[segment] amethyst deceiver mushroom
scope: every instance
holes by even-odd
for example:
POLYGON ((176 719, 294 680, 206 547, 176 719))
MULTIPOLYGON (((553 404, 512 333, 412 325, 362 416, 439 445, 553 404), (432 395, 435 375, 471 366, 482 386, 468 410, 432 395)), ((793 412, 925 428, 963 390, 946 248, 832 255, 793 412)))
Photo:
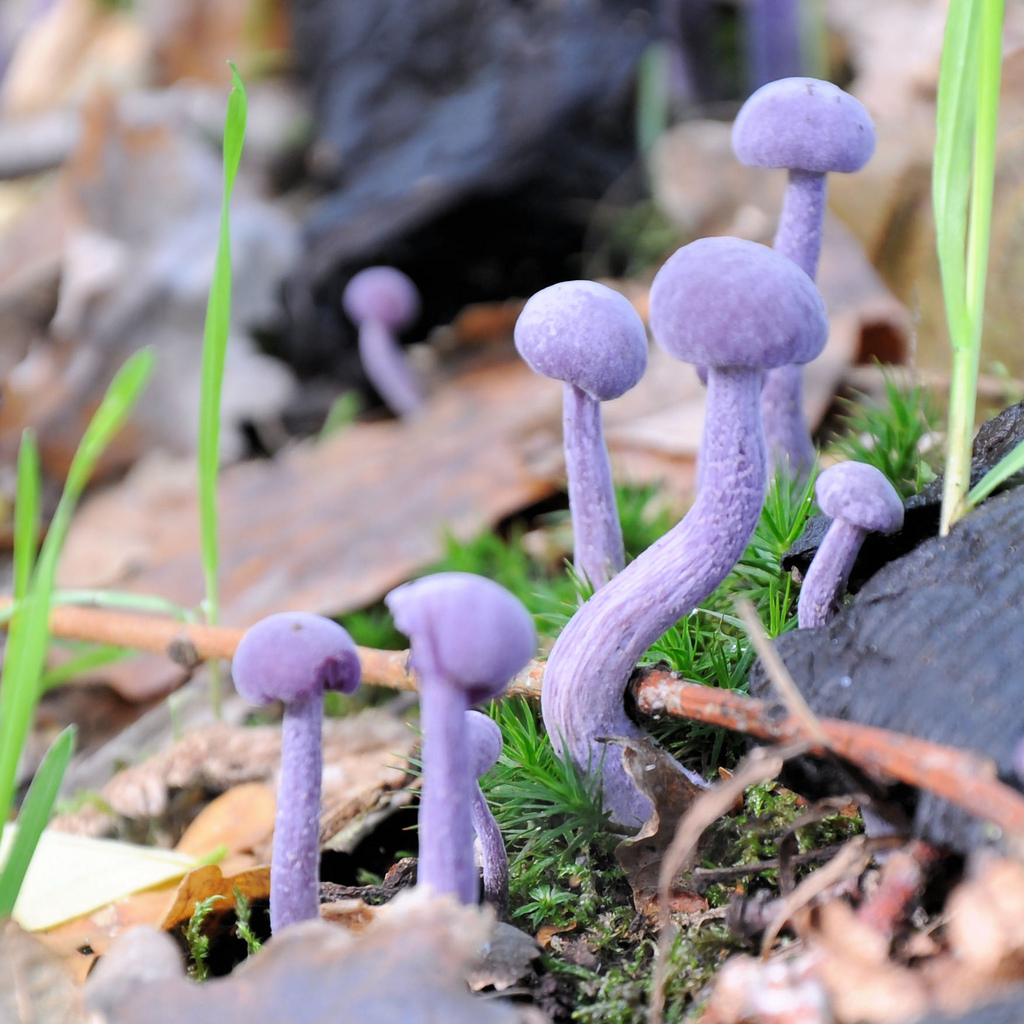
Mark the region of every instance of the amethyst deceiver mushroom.
MULTIPOLYGON (((483 899, 493 906, 502 920, 507 919, 509 896, 509 866, 506 848, 497 822, 488 805, 478 781, 474 781, 471 811, 472 825, 479 845, 483 878, 483 899)), ((501 730, 490 717, 478 711, 471 710, 466 713, 472 779, 478 780, 493 768, 500 756, 503 744, 501 730)))
MULTIPOLYGON (((765 84, 748 98, 737 115, 731 136, 736 157, 746 165, 788 169, 789 178, 773 248, 799 265, 813 279, 816 275, 823 231, 828 172, 852 173, 860 169, 875 151, 875 131, 869 113, 857 99, 828 82, 810 78, 787 78, 765 84)), ((798 476, 806 474, 814 463, 815 453, 802 408, 802 367, 790 365, 769 372, 761 399, 767 445, 774 465, 798 476)))
MULTIPOLYGON (((683 520, 601 589, 573 616, 555 643, 548 660, 542 692, 542 715, 552 742, 585 771, 595 774, 602 759, 602 737, 640 737, 644 734, 625 713, 624 700, 631 672, 652 643, 719 585, 741 556, 758 521, 766 490, 766 458, 759 403, 763 370, 816 357, 826 341, 827 323, 823 303, 812 281, 792 262, 763 245, 734 238, 706 238, 679 249, 657 273, 650 292, 650 320, 655 340, 674 357, 708 367, 707 409, 701 452, 702 482, 695 502, 683 520)), ((616 746, 603 747, 603 804, 617 823, 634 827, 646 821, 652 806, 627 775, 616 746)))
POLYGON ((247 701, 261 706, 276 701, 284 702, 281 763, 273 843, 270 907, 271 928, 274 933, 291 924, 318 916, 319 834, 322 763, 321 724, 325 691, 350 693, 358 686, 362 672, 355 645, 345 629, 331 620, 309 613, 287 612, 271 615, 250 627, 239 643, 232 662, 232 675, 237 691, 247 701))
POLYGON ((477 901, 477 879, 473 859, 473 833, 471 813, 473 779, 465 713, 474 705, 502 694, 510 679, 529 662, 536 648, 536 634, 532 618, 520 601, 496 582, 472 574, 452 572, 433 575, 401 585, 384 598, 398 629, 410 638, 412 665, 419 677, 423 783, 420 802, 418 883, 430 886, 438 894, 454 893, 466 905, 477 901))
POLYGON ((395 334, 415 321, 420 309, 420 296, 413 281, 399 270, 388 266, 376 266, 364 269, 353 276, 344 290, 342 302, 347 314, 358 327, 360 359, 366 375, 389 408, 399 416, 409 415, 424 404, 423 390, 406 360, 395 334))
POLYGON ((828 468, 821 473, 815 484, 817 502, 823 513, 833 520, 808 569, 800 589, 798 604, 798 622, 800 629, 826 625, 834 616, 842 600, 850 573, 865 538, 869 532, 894 533, 903 526, 904 506, 898 493, 882 472, 873 466, 856 462, 843 462, 828 468))
POLYGON ((517 321, 514 334, 516 347, 524 360, 537 373, 563 382, 563 438, 571 515, 574 533, 574 560, 577 571, 598 588, 625 565, 624 549, 608 454, 603 439, 600 403, 620 396, 637 384, 647 367, 647 335, 639 315, 624 296, 603 285, 589 281, 567 281, 545 288, 529 299, 517 321))

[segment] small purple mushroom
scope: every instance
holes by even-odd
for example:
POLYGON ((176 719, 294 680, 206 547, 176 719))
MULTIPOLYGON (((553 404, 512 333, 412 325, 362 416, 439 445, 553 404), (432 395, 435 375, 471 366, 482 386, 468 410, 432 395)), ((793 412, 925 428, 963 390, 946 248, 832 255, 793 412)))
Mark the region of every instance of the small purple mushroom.
MULTIPOLYGON (((553 743, 586 772, 595 774, 601 761, 601 738, 644 735, 625 713, 624 698, 631 672, 652 643, 707 596, 722 581, 741 556, 755 528, 763 504, 767 478, 764 440, 758 403, 764 368, 812 359, 824 345, 828 327, 822 301, 810 279, 790 261, 762 245, 734 238, 705 238, 679 249, 656 274, 650 294, 650 317, 654 338, 674 357, 708 367, 707 413, 701 450, 702 482, 696 501, 683 520, 588 600, 562 631, 548 658, 542 695, 543 720, 553 743)), ((642 825, 653 808, 626 773, 616 747, 607 746, 601 771, 604 805, 616 822, 629 826, 642 825)))
POLYGON ((345 289, 342 300, 345 311, 359 329, 359 352, 365 373, 388 407, 399 416, 409 415, 425 404, 422 387, 411 370, 396 339, 396 332, 412 323, 420 311, 420 296, 412 280, 399 270, 386 266, 365 268, 352 277, 345 289))
MULTIPOLYGON (((737 159, 748 165, 789 170, 789 180, 774 244, 775 249, 801 267, 812 279, 816 276, 824 223, 828 172, 852 173, 862 168, 875 150, 875 131, 869 114, 860 102, 831 83, 811 78, 787 78, 765 84, 744 103, 734 123, 732 138, 737 159)), ((815 453, 802 408, 802 367, 789 365, 769 372, 762 397, 763 418, 768 448, 774 465, 796 476, 805 475, 814 463, 815 453)))
MULTIPOLYGON (((477 781, 473 787, 471 814, 473 830, 476 834, 480 849, 483 875, 483 899, 493 906, 501 920, 507 919, 509 894, 509 864, 503 838, 496 820, 487 803, 480 786, 477 781)), ((477 780, 491 770, 499 759, 503 744, 501 730, 491 718, 477 711, 470 710, 466 713, 472 778, 477 780)))
POLYGON ((411 639, 411 664, 419 675, 423 781, 419 815, 419 851, 418 880, 440 894, 452 893, 465 904, 476 903, 478 884, 473 860, 472 793, 473 780, 465 712, 473 705, 500 695, 514 675, 528 663, 536 648, 536 633, 530 614, 514 595, 493 581, 468 573, 440 573, 407 583, 390 592, 385 599, 398 628, 411 639))
POLYGON ((647 337, 642 321, 627 298, 607 287, 591 281, 570 281, 553 285, 535 294, 525 305, 515 327, 515 344, 522 358, 538 374, 563 381, 563 439, 574 537, 576 570, 598 588, 624 566, 625 556, 608 455, 603 439, 600 403, 623 395, 641 379, 647 364, 647 337))
POLYGON ((842 600, 848 578, 863 542, 869 532, 894 533, 903 526, 904 506, 896 490, 882 472, 867 463, 843 462, 822 471, 815 484, 817 501, 823 512, 834 519, 809 567, 801 587, 798 605, 798 622, 800 629, 826 625, 834 616, 842 600))
POLYGON ((239 694, 250 703, 259 705, 283 701, 282 750, 271 867, 270 927, 274 933, 291 924, 318 916, 319 834, 322 763, 321 725, 324 691, 350 693, 359 685, 361 669, 356 648, 346 630, 331 620, 308 613, 289 612, 272 615, 256 623, 242 636, 232 662, 232 675, 239 694))

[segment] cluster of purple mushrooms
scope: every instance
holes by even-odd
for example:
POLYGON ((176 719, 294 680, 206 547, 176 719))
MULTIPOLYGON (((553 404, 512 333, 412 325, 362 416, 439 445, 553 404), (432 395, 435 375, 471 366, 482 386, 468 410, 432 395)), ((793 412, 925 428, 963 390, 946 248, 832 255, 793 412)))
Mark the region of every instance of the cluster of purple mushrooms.
MULTIPOLYGON (((802 477, 813 470, 816 456, 801 406, 802 366, 821 352, 829 330, 824 305, 814 283, 821 243, 828 172, 856 172, 872 154, 876 135, 861 103, 828 82, 796 77, 770 83, 751 96, 736 119, 732 137, 736 155, 745 164, 789 170, 789 179, 774 248, 736 238, 704 238, 680 248, 655 275, 650 294, 650 329, 656 341, 673 357, 695 364, 707 381, 707 410, 698 463, 698 494, 686 517, 650 548, 626 566, 599 406, 636 385, 647 366, 647 332, 631 304, 617 292, 591 281, 564 282, 544 289, 527 301, 515 328, 515 347, 534 371, 564 382, 563 431, 576 568, 596 589, 561 632, 548 657, 542 693, 543 723, 556 749, 590 775, 600 773, 603 804, 615 824, 638 828, 653 810, 606 739, 643 735, 625 711, 624 698, 633 669, 653 642, 717 588, 742 555, 760 518, 771 470, 802 477)), ((474 832, 480 849, 485 899, 503 910, 508 898, 508 864, 500 833, 477 783, 501 755, 501 731, 472 706, 498 697, 536 652, 533 619, 517 599, 491 580, 463 573, 442 573, 399 586, 385 598, 398 628, 410 638, 411 662, 420 680, 423 779, 419 816, 418 884, 470 904, 479 899, 480 882, 474 856, 474 832)), ((315 615, 282 612, 253 625, 240 644, 231 669, 240 694, 252 702, 284 701, 282 761, 271 873, 272 930, 318 915, 318 848, 323 692, 354 690, 361 675, 356 649, 343 627, 315 615)), ((797 612, 801 629, 824 625, 836 613, 860 544, 869 531, 893 532, 902 525, 903 503, 881 473, 867 465, 846 462, 822 471, 815 486, 820 507, 834 522, 803 582, 797 612)), ((411 281, 392 267, 372 267, 353 277, 344 295, 345 307, 358 325, 366 373, 396 414, 410 416, 424 402, 424 390, 404 362, 395 332, 415 318, 420 299, 411 281)), ((699 785, 703 781, 678 764, 678 770, 699 785)))

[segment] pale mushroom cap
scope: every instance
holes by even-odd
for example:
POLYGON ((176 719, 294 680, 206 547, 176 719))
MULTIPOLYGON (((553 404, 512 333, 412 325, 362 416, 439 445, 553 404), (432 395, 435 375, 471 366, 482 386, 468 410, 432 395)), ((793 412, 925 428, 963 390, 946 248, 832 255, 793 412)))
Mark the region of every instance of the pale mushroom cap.
POLYGON ((515 674, 526 666, 536 650, 537 637, 532 617, 519 600, 502 586, 486 578, 467 573, 450 572, 437 574, 409 582, 391 591, 385 599, 398 629, 410 638, 413 666, 420 672, 435 674, 467 690, 471 703, 478 703, 501 693, 515 674))
POLYGON ((646 332, 639 316, 629 301, 622 294, 595 282, 582 280, 557 283, 538 292, 528 300, 515 326, 514 337, 517 350, 531 368, 547 377, 572 383, 597 401, 606 401, 620 396, 637 384, 646 369, 648 349, 646 332))
POLYGON ((361 668, 355 645, 344 628, 330 619, 304 612, 284 612, 269 616, 254 624, 241 638, 232 661, 232 676, 238 693, 248 702, 261 705, 276 701, 290 702, 309 698, 325 691, 351 692, 360 684, 361 668))
POLYGON ((387 266, 376 266, 364 269, 352 277, 344 291, 342 301, 346 313, 357 324, 367 321, 379 322, 392 331, 397 331, 411 324, 420 312, 420 297, 417 288, 409 277, 397 269, 387 266))
POLYGON ((701 238, 677 250, 656 274, 650 291, 649 318, 654 339, 676 359, 708 367, 753 367, 768 369, 793 363, 805 363, 816 357, 824 346, 829 331, 824 304, 813 282, 795 263, 766 246, 736 237, 701 238))
POLYGON ((739 111, 732 132, 733 149, 738 159, 747 165, 822 173, 833 172, 851 173, 860 169, 873 154, 876 140, 874 125, 868 112, 858 100, 829 82, 811 78, 788 78, 767 83, 750 96, 739 111))
POLYGON ((872 532, 893 533, 902 528, 904 517, 904 506, 894 487, 880 470, 868 464, 855 462, 842 462, 828 468, 818 476, 815 487, 817 501, 824 514, 872 532))
POLYGON ((480 778, 493 768, 500 757, 503 745, 503 739, 499 725, 487 715, 475 710, 471 710, 465 713, 473 778, 480 778))

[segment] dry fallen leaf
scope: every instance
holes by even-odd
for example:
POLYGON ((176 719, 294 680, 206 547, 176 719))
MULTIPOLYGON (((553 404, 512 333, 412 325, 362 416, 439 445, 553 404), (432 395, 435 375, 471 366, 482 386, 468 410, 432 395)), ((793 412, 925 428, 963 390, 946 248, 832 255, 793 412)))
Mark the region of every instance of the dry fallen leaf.
MULTIPOLYGON (((650 798, 654 806, 651 816, 635 836, 621 842, 616 849, 616 857, 633 891, 634 905, 639 912, 654 920, 659 916, 659 874, 665 852, 673 840, 678 822, 689 809, 699 794, 706 791, 695 785, 681 774, 675 762, 661 747, 650 741, 642 740, 615 740, 623 749, 623 764, 640 791, 650 798)), ((677 880, 670 895, 670 913, 692 913, 708 909, 707 901, 688 885, 677 880)))
POLYGON ((36 938, 23 931, 14 921, 5 921, 0 927, 0 1020, 7 1024, 84 1024, 86 1018, 78 989, 61 961, 36 938))

